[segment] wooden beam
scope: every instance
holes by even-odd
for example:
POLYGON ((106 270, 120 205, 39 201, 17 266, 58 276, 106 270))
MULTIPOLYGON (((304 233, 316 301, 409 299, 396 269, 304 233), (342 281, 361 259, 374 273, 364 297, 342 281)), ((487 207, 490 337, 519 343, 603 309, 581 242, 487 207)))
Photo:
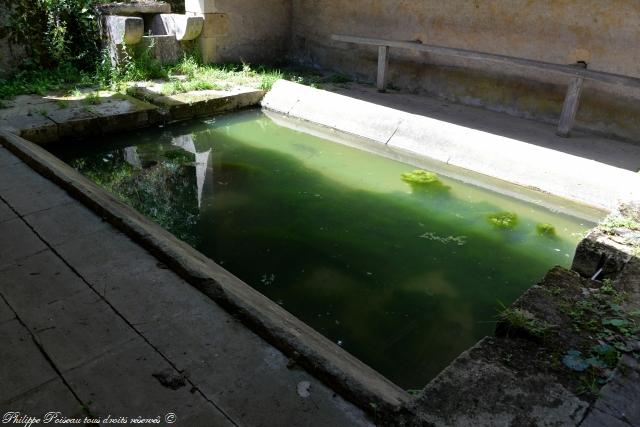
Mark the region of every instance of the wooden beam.
POLYGON ((574 124, 579 105, 580 97, 584 80, 582 77, 577 77, 572 79, 569 85, 565 98, 563 107, 557 131, 557 134, 562 137, 569 137, 574 124))
POLYGON ((610 84, 628 86, 640 88, 640 78, 590 70, 571 65, 563 65, 502 55, 424 44, 418 42, 402 41, 340 35, 333 35, 332 39, 336 41, 376 46, 383 46, 413 50, 446 56, 451 56, 487 62, 506 64, 549 72, 553 72, 569 76, 600 81, 610 84))
POLYGON ((389 46, 378 46, 378 60, 377 83, 377 87, 379 92, 385 92, 387 84, 388 78, 389 46))

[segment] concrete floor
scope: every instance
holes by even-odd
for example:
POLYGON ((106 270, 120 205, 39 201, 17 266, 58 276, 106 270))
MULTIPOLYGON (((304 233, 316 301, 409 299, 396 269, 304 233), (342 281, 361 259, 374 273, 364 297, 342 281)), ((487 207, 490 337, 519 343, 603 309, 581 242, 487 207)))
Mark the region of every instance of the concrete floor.
POLYGON ((0 343, 0 415, 14 410, 37 418, 50 411, 61 412, 61 417, 80 418, 130 417, 159 418, 164 426, 175 413, 174 425, 195 426, 337 426, 370 425, 365 415, 303 370, 288 367, 288 360, 282 353, 251 332, 226 312, 160 263, 154 257, 0 146, 0 343))

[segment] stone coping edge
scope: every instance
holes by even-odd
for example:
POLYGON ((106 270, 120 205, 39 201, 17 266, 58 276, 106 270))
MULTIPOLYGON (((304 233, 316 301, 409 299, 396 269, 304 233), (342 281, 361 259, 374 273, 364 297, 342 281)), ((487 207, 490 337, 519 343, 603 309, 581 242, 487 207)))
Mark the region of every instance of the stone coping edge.
POLYGON ((379 145, 432 159, 514 184, 560 197, 593 207, 610 211, 615 209, 620 203, 640 199, 640 174, 530 143, 383 106, 373 103, 279 79, 261 102, 264 108, 371 140, 379 145))
POLYGON ((149 219, 113 196, 41 147, 12 133, 6 129, 0 129, 0 143, 36 171, 57 184, 75 198, 95 212, 154 255, 181 277, 242 321, 247 327, 284 353, 295 363, 301 366, 344 397, 381 421, 408 414, 411 397, 408 393, 365 364, 208 258, 149 219))

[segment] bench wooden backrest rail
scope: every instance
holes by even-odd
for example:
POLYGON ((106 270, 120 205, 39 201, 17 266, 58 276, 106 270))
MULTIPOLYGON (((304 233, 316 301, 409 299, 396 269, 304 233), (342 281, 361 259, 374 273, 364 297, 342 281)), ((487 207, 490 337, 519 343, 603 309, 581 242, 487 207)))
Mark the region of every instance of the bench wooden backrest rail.
POLYGON ((547 72, 552 72, 571 77, 557 132, 559 136, 568 137, 575 120, 584 79, 595 80, 609 84, 629 87, 640 88, 640 78, 590 70, 574 65, 566 65, 475 51, 424 44, 419 42, 390 40, 377 38, 360 37, 343 35, 333 35, 332 39, 336 41, 367 45, 378 46, 378 69, 377 84, 378 90, 384 92, 387 86, 388 74, 389 48, 398 48, 456 57, 486 62, 509 64, 547 72))

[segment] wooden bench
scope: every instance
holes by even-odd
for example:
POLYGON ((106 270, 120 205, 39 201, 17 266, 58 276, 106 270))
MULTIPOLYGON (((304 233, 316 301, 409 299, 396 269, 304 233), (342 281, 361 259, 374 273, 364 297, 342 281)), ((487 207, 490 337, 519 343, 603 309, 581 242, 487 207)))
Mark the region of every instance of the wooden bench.
POLYGON ((388 74, 389 48, 396 48, 412 50, 447 56, 451 56, 480 61, 513 65, 531 69, 561 74, 571 78, 565 98, 557 132, 558 136, 569 137, 574 124, 584 80, 587 79, 594 80, 614 85, 619 85, 636 88, 640 88, 640 79, 627 76, 590 70, 578 65, 563 65, 502 55, 431 45, 410 41, 401 41, 341 35, 333 35, 332 39, 336 41, 366 45, 378 46, 378 60, 377 87, 379 91, 384 92, 387 86, 388 74))

